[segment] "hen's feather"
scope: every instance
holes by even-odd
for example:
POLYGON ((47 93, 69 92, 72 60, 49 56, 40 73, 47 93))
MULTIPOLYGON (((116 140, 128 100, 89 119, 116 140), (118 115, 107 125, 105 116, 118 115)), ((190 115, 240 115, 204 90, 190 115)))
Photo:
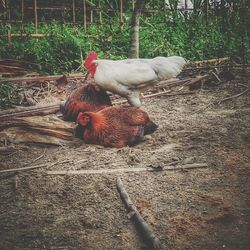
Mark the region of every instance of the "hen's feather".
POLYGON ((105 146, 114 147, 120 148, 129 145, 133 145, 141 141, 141 140, 145 134, 153 133, 157 129, 157 125, 151 121, 147 113, 138 108, 134 107, 108 107, 97 112, 87 112, 79 114, 77 120, 79 126, 84 128, 82 136, 82 139, 87 143, 97 144, 105 146), (80 121, 82 116, 88 116, 90 121, 89 124, 82 126, 80 121))
POLYGON ((111 101, 106 91, 92 84, 87 85, 79 88, 73 91, 69 96, 66 101, 64 105, 61 106, 61 111, 65 120, 68 120, 75 121, 77 116, 79 112, 94 111, 99 110, 105 107, 110 106, 112 105, 111 101))

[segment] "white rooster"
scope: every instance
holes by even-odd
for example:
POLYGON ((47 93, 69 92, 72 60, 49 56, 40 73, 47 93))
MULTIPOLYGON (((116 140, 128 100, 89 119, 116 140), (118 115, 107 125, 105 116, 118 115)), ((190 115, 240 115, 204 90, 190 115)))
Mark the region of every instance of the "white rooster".
POLYGON ((85 61, 84 65, 91 77, 93 77, 96 84, 100 87, 126 98, 131 105, 137 107, 141 107, 140 94, 141 92, 160 81, 169 79, 177 76, 182 70, 186 62, 184 58, 179 56, 163 57, 156 57, 152 59, 136 59, 116 60, 118 61, 102 59, 97 61, 98 54, 94 52, 90 52, 85 61))

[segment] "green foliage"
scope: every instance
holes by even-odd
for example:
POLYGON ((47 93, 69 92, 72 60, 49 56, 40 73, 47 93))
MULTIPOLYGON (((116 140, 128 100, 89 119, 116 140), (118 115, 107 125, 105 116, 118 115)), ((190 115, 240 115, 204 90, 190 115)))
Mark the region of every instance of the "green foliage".
POLYGON ((1 111, 1 107, 7 107, 14 103, 14 102, 17 97, 18 92, 22 89, 21 88, 7 83, 3 83, 1 84, 0 85, 0 109, 1 111))
MULTIPOLYGON (((146 14, 141 18, 140 25, 140 57, 148 58, 160 55, 164 56, 173 55, 181 55, 190 60, 199 60, 234 55, 244 56, 249 61, 250 55, 249 34, 246 30, 248 20, 243 20, 239 12, 236 11, 223 17, 210 15, 208 24, 205 20, 204 16, 195 12, 191 14, 182 15, 177 12, 172 12, 167 14, 161 13, 152 15, 146 14)), ((118 15, 109 16, 105 16, 103 24, 93 24, 89 26, 87 32, 84 32, 83 25, 79 26, 75 26, 55 23, 44 25, 39 25, 38 33, 48 34, 47 37, 40 39, 29 37, 21 37, 13 38, 10 45, 5 38, 0 40, 0 58, 10 58, 27 60, 36 64, 37 66, 36 70, 44 73, 53 74, 60 74, 64 72, 72 72, 78 68, 89 51, 94 50, 98 52, 100 57, 107 56, 112 59, 117 59, 126 58, 130 49, 130 19, 131 15, 124 14, 125 23, 121 26, 118 15)), ((34 33, 34 24, 25 24, 23 32, 29 34, 34 33)), ((1 23, 0 28, 0 35, 6 34, 9 27, 1 23)), ((12 25, 12 33, 20 33, 20 27, 16 25, 12 25)))

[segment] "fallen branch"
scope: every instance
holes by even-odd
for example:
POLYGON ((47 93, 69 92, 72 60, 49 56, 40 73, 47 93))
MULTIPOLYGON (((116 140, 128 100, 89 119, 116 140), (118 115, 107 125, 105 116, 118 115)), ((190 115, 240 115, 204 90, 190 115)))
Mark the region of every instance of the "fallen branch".
POLYGON ((19 117, 33 116, 38 115, 42 115, 53 114, 59 111, 60 107, 60 104, 62 104, 65 102, 59 102, 61 103, 54 104, 37 106, 27 107, 18 108, 10 110, 7 110, 0 112, 0 122, 7 120, 14 117, 16 118, 19 117))
POLYGON ((221 100, 217 100, 209 103, 209 104, 204 107, 201 108, 194 112, 196 113, 204 111, 209 107, 216 104, 220 104, 225 101, 235 98, 236 98, 246 93, 250 90, 250 88, 247 88, 247 89, 240 93, 229 97, 227 97, 221 100))
MULTIPOLYGON (((47 174, 50 175, 65 175, 84 174, 107 174, 120 173, 139 172, 144 172, 142 171, 150 172, 159 171, 159 169, 158 168, 150 167, 142 167, 140 168, 125 168, 105 169, 99 169, 95 170, 91 169, 87 170, 68 170, 48 171, 47 174)), ((206 164, 201 163, 198 163, 194 164, 186 164, 179 166, 174 166, 176 167, 170 166, 165 166, 160 169, 162 171, 182 170, 186 169, 188 170, 208 167, 208 165, 206 164)))
POLYGON ((16 172, 30 170, 39 168, 44 167, 51 167, 58 164, 61 164, 70 162, 70 160, 64 160, 66 161, 59 162, 55 162, 50 165, 46 164, 48 163, 42 164, 41 164, 33 166, 29 166, 25 167, 17 168, 10 169, 0 170, 0 173, 3 173, 16 172))
MULTIPOLYGON (((25 82, 27 83, 32 82, 32 83, 34 82, 38 84, 45 81, 54 81, 59 79, 63 77, 65 75, 54 75, 52 76, 44 76, 26 77, 22 77, 4 78, 0 78, 0 84, 6 82, 25 82)), ((67 79, 67 80, 78 79, 83 79, 84 75, 82 74, 69 74, 71 75, 66 75, 67 79)))
POLYGON ((187 91, 187 92, 173 93, 172 94, 164 93, 161 95, 165 96, 169 96, 184 95, 194 94, 197 92, 193 91, 187 91))
POLYGON ((189 67, 182 70, 185 71, 194 70, 205 69, 210 69, 221 68, 225 68, 236 69, 241 68, 245 66, 245 67, 249 67, 250 65, 250 64, 238 64, 236 65, 223 65, 207 66, 196 66, 195 68, 193 67, 189 67))
POLYGON ((219 62, 227 61, 231 59, 230 57, 226 57, 222 58, 217 58, 205 60, 198 61, 194 61, 187 64, 197 64, 208 63, 212 63, 216 62, 221 63, 219 62))
POLYGON ((73 134, 74 130, 75 124, 64 121, 60 119, 54 115, 49 116, 33 116, 13 118, 0 123, 0 140, 5 140, 11 143, 39 143, 55 145, 61 145, 71 143, 75 143, 73 134))
MULTIPOLYGON (((197 92, 193 91, 183 92, 178 93, 174 93, 170 94, 171 91, 169 90, 161 92, 160 92, 147 95, 143 96, 145 95, 142 95, 143 99, 154 97, 161 96, 169 96, 184 95, 194 94, 197 92)), ((119 101, 114 101, 113 104, 122 104, 127 102, 127 100, 123 100, 119 101)))
POLYGON ((250 90, 250 88, 247 88, 247 89, 240 93, 229 97, 227 97, 219 101, 218 104, 220 104, 225 101, 235 98, 236 98, 246 93, 250 90))
POLYGON ((166 91, 155 93, 147 95, 144 96, 143 94, 142 97, 143 95, 143 99, 153 97, 159 96, 167 94, 171 92, 171 90, 166 90, 166 91))
POLYGON ((169 80, 163 81, 161 81, 154 86, 154 88, 162 88, 162 87, 166 88, 170 88, 178 86, 183 84, 187 82, 188 81, 192 80, 192 78, 188 78, 182 79, 174 78, 169 80))
MULTIPOLYGON (((26 37, 41 38, 51 36, 48 34, 10 34, 10 37, 26 37)), ((0 37, 6 37, 9 35, 0 35, 0 37)))
POLYGON ((0 146, 0 153, 5 152, 9 152, 14 150, 18 150, 14 147, 12 146, 0 146))
POLYGON ((133 215, 132 217, 137 225, 140 229, 147 240, 147 242, 150 246, 150 249, 163 249, 159 240, 155 235, 151 228, 145 221, 137 209, 135 205, 134 205, 125 189, 122 182, 120 178, 117 178, 117 189, 119 193, 129 212, 129 213, 133 213, 133 215))
POLYGON ((189 86, 194 84, 200 81, 209 79, 211 77, 208 75, 205 75, 201 76, 197 76, 194 78, 193 78, 189 81, 185 83, 184 82, 184 86, 189 86))

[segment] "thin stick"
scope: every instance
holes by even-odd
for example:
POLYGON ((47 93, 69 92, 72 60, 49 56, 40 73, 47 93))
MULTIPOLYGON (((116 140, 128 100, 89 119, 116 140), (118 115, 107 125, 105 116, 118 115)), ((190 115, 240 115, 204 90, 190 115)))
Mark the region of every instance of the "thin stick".
POLYGON ((64 160, 66 161, 59 162, 55 162, 50 165, 46 164, 48 163, 42 164, 41 164, 33 166, 24 167, 11 169, 0 170, 0 173, 16 172, 20 171, 24 171, 38 168, 45 167, 51 167, 58 164, 61 164, 70 162, 70 160, 64 160))
MULTIPOLYGON (((84 174, 82 175, 89 174, 111 174, 120 173, 139 172, 154 172, 159 171, 159 170, 155 168, 143 167, 139 168, 125 168, 105 169, 99 169, 95 170, 91 169, 87 170, 66 170, 52 171, 48 171, 47 174, 52 175, 75 175, 80 174, 78 175, 84 174)), ((164 171, 181 170, 188 169, 188 170, 208 167, 208 165, 203 163, 198 163, 194 164, 186 164, 179 166, 164 166, 160 171, 164 171)))
POLYGON ((205 14, 205 20, 207 24, 208 22, 208 15, 209 11, 208 13, 209 9, 209 5, 208 0, 205 0, 204 4, 205 14))
POLYGON ((100 24, 104 23, 102 21, 102 16, 101 5, 101 1, 99 0, 98 4, 99 12, 99 20, 100 24))
POLYGON ((38 23, 37 10, 37 0, 34 0, 34 9, 35 23, 35 33, 37 34, 38 27, 38 23))
POLYGON ((86 0, 83 0, 83 10, 84 14, 83 12, 84 20, 84 31, 86 34, 87 28, 87 18, 86 14, 87 16, 86 5, 86 0))
MULTIPOLYGON (((53 76, 44 76, 26 77, 22 77, 4 78, 0 78, 0 84, 4 82, 23 82, 27 83, 30 82, 34 83, 39 84, 42 82, 47 81, 55 81, 66 75, 55 75, 53 76)), ((83 74, 79 74, 80 73, 76 74, 70 74, 66 76, 67 78, 67 80, 80 79, 81 79, 85 76, 83 74)))
POLYGON ((229 97, 227 97, 223 99, 218 102, 219 104, 223 102, 231 99, 236 98, 244 94, 250 90, 250 88, 247 88, 247 89, 240 93, 229 97))
POLYGON ((143 96, 143 99, 147 98, 154 97, 162 95, 167 94, 171 92, 170 90, 166 90, 166 91, 161 92, 147 95, 143 96))
MULTIPOLYGON (((42 158, 45 154, 45 150, 44 149, 44 153, 38 157, 28 164, 26 164, 22 167, 17 169, 21 169, 21 170, 28 168, 26 167, 24 166, 30 165, 30 164, 35 162, 42 158)), ((13 170, 16 171, 16 169, 9 169, 5 170, 1 170, 0 173, 9 172, 13 172, 13 170)), ((31 168, 29 167, 28 167, 29 170, 31 168)))
MULTIPOLYGON (((27 34, 21 33, 23 34, 11 34, 7 35, 11 38, 12 37, 28 37, 41 38, 51 36, 48 34, 41 34, 37 33, 33 34, 27 34)), ((6 37, 6 35, 0 35, 0 37, 6 37)))
MULTIPOLYGON (((184 71, 194 70, 203 69, 208 69, 223 68, 230 68, 235 69, 242 68, 243 66, 243 64, 238 64, 236 65, 232 65, 234 66, 228 65, 222 65, 206 66, 201 66, 189 67, 182 70, 184 71)), ((249 64, 245 64, 246 67, 249 67, 250 66, 249 64)))
POLYGON ((195 83, 200 81, 203 80, 207 79, 211 76, 207 75, 202 75, 204 76, 197 76, 189 81, 183 84, 185 86, 187 86, 195 84, 195 83))
POLYGON ((90 12, 90 23, 93 24, 93 13, 92 0, 90 0, 91 5, 90 12))
POLYGON ((185 95, 194 94, 197 92, 193 91, 183 92, 177 93, 167 94, 172 91, 163 91, 165 92, 161 92, 157 93, 144 96, 143 98, 147 98, 159 96, 170 96, 181 95, 185 95))
POLYGON ((120 0, 120 22, 123 23, 123 2, 124 1, 120 0))
POLYGON ((8 43, 12 42, 11 41, 11 26, 12 28, 11 24, 10 20, 11 22, 11 13, 10 8, 10 4, 8 1, 7 5, 8 11, 8 18, 9 20, 8 29, 7 33, 8 31, 7 37, 8 35, 8 43))
POLYGON ((21 32, 25 31, 24 30, 23 24, 24 20, 24 0, 22 0, 21 3, 21 32))
MULTIPOLYGON (((167 90, 162 92, 146 95, 144 96, 143 94, 143 99, 154 97, 161 96, 168 96, 183 95, 195 94, 196 93, 195 91, 191 91, 185 92, 176 93, 168 94, 172 91, 167 90)), ((122 104, 127 102, 127 100, 123 100, 119 101, 115 101, 112 103, 116 105, 118 104, 122 104)))
POLYGON ((163 249, 159 240, 155 235, 153 231, 149 225, 148 225, 140 214, 136 207, 131 200, 123 185, 123 184, 120 178, 117 178, 117 189, 123 201, 129 212, 129 213, 133 213, 133 215, 132 217, 137 224, 140 229, 147 240, 149 245, 150 245, 150 249, 163 249))
POLYGON ((32 107, 27 107, 21 110, 11 110, 0 112, 0 121, 2 122, 9 119, 13 117, 17 118, 18 117, 22 117, 40 115, 44 115, 57 113, 60 109, 60 104, 64 103, 62 102, 60 103, 51 105, 32 107))
POLYGON ((72 10, 73 22, 75 25, 76 19, 76 5, 75 0, 73 0, 72 5, 72 10))
POLYGON ((188 63, 189 64, 193 64, 208 63, 217 62, 221 62, 225 61, 230 60, 230 57, 226 57, 222 58, 217 58, 205 60, 200 61, 196 61, 188 63))

